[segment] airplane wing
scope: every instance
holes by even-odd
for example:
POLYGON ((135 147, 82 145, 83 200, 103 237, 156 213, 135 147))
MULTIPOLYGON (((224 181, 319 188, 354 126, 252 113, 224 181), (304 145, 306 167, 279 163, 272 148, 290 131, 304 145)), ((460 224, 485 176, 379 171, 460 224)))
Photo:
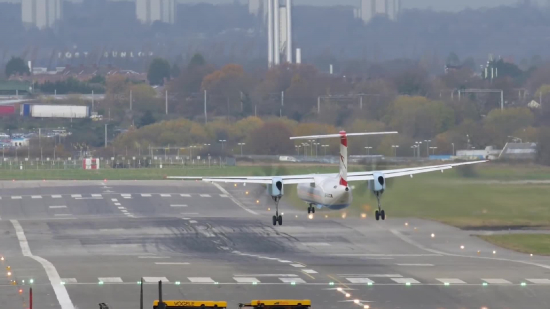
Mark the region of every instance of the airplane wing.
POLYGON ((206 182, 238 183, 244 183, 267 184, 273 184, 273 178, 282 179, 284 184, 314 183, 314 175, 288 175, 286 176, 259 176, 227 177, 187 177, 171 176, 166 178, 170 179, 193 180, 198 180, 206 182))
MULTIPOLYGON (((409 168, 376 171, 383 174, 387 178, 391 178, 405 176, 410 176, 423 173, 438 171, 443 171, 454 167, 480 163, 487 162, 487 160, 480 161, 476 161, 457 163, 429 166, 409 168)), ((351 181, 372 180, 374 179, 372 170, 368 172, 354 172, 348 173, 348 182, 351 181)))

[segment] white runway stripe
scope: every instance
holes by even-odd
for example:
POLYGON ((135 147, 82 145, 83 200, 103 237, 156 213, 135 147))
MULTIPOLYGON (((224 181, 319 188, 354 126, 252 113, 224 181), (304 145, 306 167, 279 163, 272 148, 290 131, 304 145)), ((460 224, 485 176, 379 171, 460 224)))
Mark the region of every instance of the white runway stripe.
POLYGON ((189 277, 187 278, 190 282, 195 283, 215 283, 215 282, 212 278, 208 277, 189 277))
POLYGON ((191 195, 189 194, 180 194, 181 197, 191 197, 191 195))
POLYGON ((285 283, 295 283, 297 284, 302 283, 306 283, 303 279, 299 278, 280 278, 278 279, 285 283))
POLYGON ((67 206, 59 205, 61 206, 49 206, 50 209, 54 209, 67 208, 67 206))
POLYGON ((72 214, 54 214, 54 216, 59 217, 65 217, 72 216, 72 214))
POLYGON ((131 197, 131 194, 121 194, 122 197, 131 197))
POLYGON ((53 195, 50 197, 55 198, 62 198, 62 196, 60 195, 53 195))
POLYGON ((254 282, 258 283, 260 282, 257 278, 253 277, 233 277, 234 280, 239 283, 254 283, 254 282))
POLYGON ((410 263, 408 264, 395 264, 398 266, 411 266, 415 267, 413 266, 420 267, 431 267, 435 265, 433 264, 418 264, 410 263))
POLYGON ((112 199, 111 200, 111 201, 116 202, 118 202, 118 199, 114 198, 112 199))
POLYGON ((142 197, 151 197, 151 194, 141 194, 142 197))
POLYGON ((399 274, 338 274, 339 277, 359 277, 378 278, 398 278, 403 276, 399 274))
POLYGON ((191 263, 185 262, 155 262, 155 265, 188 265, 191 263))
POLYGON ((166 259, 171 257, 165 256, 138 256, 139 259, 166 259))
POLYGON ((220 194, 220 197, 228 197, 228 195, 224 194, 220 194))
POLYGON ((182 204, 173 204, 169 206, 173 207, 188 207, 188 205, 182 204))
POLYGON ((391 278, 394 282, 404 284, 410 283, 411 284, 419 284, 420 282, 412 278, 391 278))
POLYGON ((102 197, 102 194, 91 194, 92 197, 102 197))
POLYGON ((34 195, 30 197, 33 199, 42 199, 42 196, 38 195, 34 195))
POLYGON ((482 278, 483 281, 490 284, 513 284, 509 281, 504 279, 498 278, 492 278, 484 279, 482 278))
POLYGON ((160 194, 161 197, 171 197, 171 194, 160 194))
POLYGON ((158 281, 162 281, 163 283, 167 282, 171 282, 165 277, 143 277, 143 281, 149 283, 158 283, 158 281))
POLYGON ((80 194, 74 194, 70 196, 73 198, 80 198, 83 196, 80 194))
POLYGON ((61 282, 65 284, 75 284, 77 283, 77 279, 75 278, 61 278, 61 282))
POLYGON ((290 264, 290 266, 297 267, 298 268, 305 267, 305 265, 299 264, 290 264))
POLYGON ((312 269, 302 269, 302 272, 309 274, 317 274, 318 272, 312 269))
POLYGON ((207 194, 200 194, 201 197, 211 197, 211 195, 207 194))
POLYGON ((467 283, 462 280, 455 278, 436 278, 436 280, 437 280, 445 284, 445 283, 452 284, 463 284, 467 283))
POLYGON ((121 203, 115 202, 117 203, 114 203, 115 206, 121 206, 121 203))
POLYGON ((11 196, 11 199, 22 199, 22 197, 20 196, 11 196))
POLYGON ((550 279, 525 279, 528 281, 532 283, 539 284, 550 284, 550 279))
POLYGON ((344 278, 347 280, 351 283, 360 284, 364 284, 373 283, 375 282, 368 278, 344 278))
POLYGON ((99 277, 98 280, 99 282, 108 283, 121 283, 124 281, 119 277, 99 277))

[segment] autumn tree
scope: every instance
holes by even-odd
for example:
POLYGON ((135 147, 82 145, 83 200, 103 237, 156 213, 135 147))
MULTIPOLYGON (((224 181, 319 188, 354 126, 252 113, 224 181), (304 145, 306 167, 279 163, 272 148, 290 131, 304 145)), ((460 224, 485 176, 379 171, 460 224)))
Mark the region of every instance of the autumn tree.
POLYGON ((263 155, 286 154, 292 154, 295 150, 294 143, 289 139, 292 135, 292 131, 282 123, 278 122, 267 122, 260 128, 251 134, 247 141, 248 148, 254 153, 263 155))
POLYGON ((244 92, 248 92, 248 87, 250 86, 242 66, 234 64, 230 64, 225 66, 221 69, 210 74, 204 77, 201 88, 208 92, 210 106, 220 114, 229 116, 233 114, 240 113, 241 108, 240 105, 241 94, 244 92))
POLYGON ((534 114, 527 108, 509 108, 501 111, 497 109, 491 111, 484 120, 484 127, 490 136, 494 144, 499 146, 503 146, 508 138, 518 130, 531 126, 534 122, 534 114))
POLYGON ((9 77, 15 74, 24 75, 29 75, 30 73, 29 68, 23 59, 19 57, 12 57, 8 62, 5 67, 5 74, 8 78, 9 77))
POLYGON ((151 63, 148 70, 147 77, 148 80, 151 85, 164 85, 164 80, 170 79, 171 68, 169 63, 167 60, 160 58, 154 58, 151 63))

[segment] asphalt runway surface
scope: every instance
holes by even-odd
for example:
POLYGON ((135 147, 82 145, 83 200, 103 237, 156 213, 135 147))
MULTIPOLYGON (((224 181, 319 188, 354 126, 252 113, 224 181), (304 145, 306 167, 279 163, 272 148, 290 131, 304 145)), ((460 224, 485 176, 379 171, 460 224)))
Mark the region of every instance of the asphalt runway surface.
POLYGON ((139 309, 139 282, 143 277, 145 308, 152 308, 153 301, 158 298, 157 281, 163 281, 163 299, 225 300, 231 309, 253 299, 311 299, 315 308, 475 308, 550 308, 550 258, 515 253, 490 245, 471 235, 473 231, 463 231, 437 223, 415 219, 391 218, 391 207, 386 208, 388 220, 377 222, 371 217, 326 218, 319 210, 312 219, 308 219, 306 207, 299 211, 282 204, 283 226, 272 226, 273 205, 264 198, 256 199, 258 188, 228 185, 219 186, 198 182, 168 181, 36 181, 36 182, 0 182, 0 253, 4 258, 0 275, 0 297, 3 308, 29 308, 28 288, 33 286, 34 308, 79 309, 98 308, 98 303, 107 303, 111 309, 139 309))

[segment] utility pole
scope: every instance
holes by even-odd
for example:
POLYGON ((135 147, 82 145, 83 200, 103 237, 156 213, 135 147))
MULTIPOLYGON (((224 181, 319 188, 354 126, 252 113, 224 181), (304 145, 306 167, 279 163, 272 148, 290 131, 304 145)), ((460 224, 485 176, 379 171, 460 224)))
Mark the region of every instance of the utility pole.
POLYGON ((94 110, 94 90, 92 90, 92 113, 94 110))
POLYGON ((141 278, 140 283, 140 309, 143 309, 144 302, 143 297, 143 278, 141 278))
POLYGON ((165 105, 166 115, 168 115, 168 93, 166 89, 165 94, 165 105))
POLYGON ((208 91, 204 90, 204 111, 205 121, 205 125, 207 122, 207 92, 208 91))
POLYGON ((130 111, 132 111, 133 104, 132 100, 133 102, 132 97, 132 90, 130 90, 130 111))
POLYGON ((104 147, 107 148, 108 139, 107 134, 107 130, 108 124, 105 124, 105 134, 104 139, 105 139, 104 143, 104 147))

